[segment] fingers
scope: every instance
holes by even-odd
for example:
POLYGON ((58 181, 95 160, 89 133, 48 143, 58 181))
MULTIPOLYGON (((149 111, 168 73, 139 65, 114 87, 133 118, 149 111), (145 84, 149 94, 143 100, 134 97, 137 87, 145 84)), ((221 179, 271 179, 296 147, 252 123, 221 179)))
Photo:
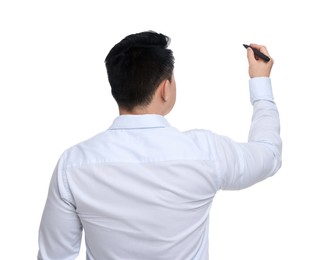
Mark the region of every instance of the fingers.
POLYGON ((265 54, 269 54, 266 47, 265 46, 252 43, 251 45, 250 43, 250 46, 255 48, 264 53, 265 54))
POLYGON ((260 45, 252 43, 251 42, 250 46, 257 49, 258 50, 269 57, 271 59, 272 59, 269 54, 267 49, 264 45, 260 45))
MULTIPOLYGON (((253 43, 251 43, 250 46, 258 50, 262 53, 269 57, 272 63, 274 62, 270 55, 269 54, 268 50, 267 50, 266 46, 253 43)), ((255 56, 256 60, 259 60, 259 58, 255 56)))

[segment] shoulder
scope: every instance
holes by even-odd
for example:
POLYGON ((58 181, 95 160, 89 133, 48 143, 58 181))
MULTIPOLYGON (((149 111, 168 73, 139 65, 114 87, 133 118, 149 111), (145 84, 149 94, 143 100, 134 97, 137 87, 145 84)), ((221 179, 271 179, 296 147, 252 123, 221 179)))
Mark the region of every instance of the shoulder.
POLYGON ((209 139, 214 138, 215 134, 212 131, 204 129, 191 129, 193 130, 189 130, 182 132, 182 133, 191 138, 195 140, 202 141, 202 140, 207 141, 207 139, 209 139))
POLYGON ((211 154, 213 146, 214 146, 214 142, 216 135, 216 134, 209 130, 203 129, 191 129, 193 130, 184 131, 183 134, 185 135, 189 138, 202 150, 211 154))
POLYGON ((230 138, 226 136, 215 133, 213 131, 204 129, 195 129, 183 132, 186 135, 202 150, 206 153, 210 155, 211 158, 217 158, 220 151, 225 149, 225 147, 232 147, 235 142, 230 138))
POLYGON ((105 136, 105 132, 102 132, 90 138, 82 141, 68 148, 62 153, 61 158, 63 161, 63 167, 66 168, 74 166, 79 166, 89 162, 96 158, 96 155, 99 154, 102 144, 102 140, 103 140, 105 136))

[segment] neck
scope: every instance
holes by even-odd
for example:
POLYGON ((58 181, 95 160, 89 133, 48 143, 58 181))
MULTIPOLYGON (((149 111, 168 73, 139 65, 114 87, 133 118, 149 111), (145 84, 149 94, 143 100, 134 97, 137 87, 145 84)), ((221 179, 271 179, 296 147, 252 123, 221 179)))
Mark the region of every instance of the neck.
POLYGON ((164 116, 165 114, 164 112, 159 110, 160 109, 153 109, 147 106, 148 107, 138 107, 131 109, 133 110, 128 110, 121 108, 119 108, 119 114, 122 115, 137 115, 152 114, 156 114, 164 116))

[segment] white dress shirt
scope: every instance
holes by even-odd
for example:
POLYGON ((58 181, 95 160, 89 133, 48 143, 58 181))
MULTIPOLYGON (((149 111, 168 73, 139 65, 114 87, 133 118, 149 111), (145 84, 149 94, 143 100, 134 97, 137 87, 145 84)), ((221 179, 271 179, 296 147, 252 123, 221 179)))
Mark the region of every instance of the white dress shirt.
POLYGON ((62 155, 53 174, 39 232, 39 246, 38 259, 75 259, 79 252, 82 232, 84 228, 88 260, 124 260, 128 259, 145 260, 208 260, 208 237, 209 213, 212 201, 217 191, 221 189, 242 189, 254 184, 274 174, 281 167, 281 143, 278 111, 273 100, 270 78, 261 78, 250 79, 250 97, 254 108, 248 143, 237 143, 224 136, 217 135, 207 130, 194 130, 182 132, 171 126, 164 117, 157 115, 125 115, 117 117, 109 129, 65 151, 62 155))

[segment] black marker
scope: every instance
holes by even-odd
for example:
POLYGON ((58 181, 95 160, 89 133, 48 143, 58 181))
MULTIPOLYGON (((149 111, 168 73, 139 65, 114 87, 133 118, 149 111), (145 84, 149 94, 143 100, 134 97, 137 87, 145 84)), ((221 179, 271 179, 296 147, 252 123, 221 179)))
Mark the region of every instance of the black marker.
POLYGON ((255 48, 245 44, 242 45, 247 49, 249 47, 253 50, 254 54, 265 61, 265 62, 269 62, 270 60, 270 58, 255 48))

